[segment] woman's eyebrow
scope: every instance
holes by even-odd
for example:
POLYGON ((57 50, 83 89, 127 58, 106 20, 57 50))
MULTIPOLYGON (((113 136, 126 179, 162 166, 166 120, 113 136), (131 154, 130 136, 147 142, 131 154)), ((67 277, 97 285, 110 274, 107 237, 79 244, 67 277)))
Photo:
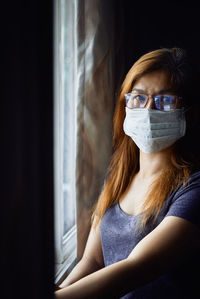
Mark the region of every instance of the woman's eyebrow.
POLYGON ((175 93, 177 91, 175 89, 171 88, 166 88, 168 89, 163 89, 158 92, 158 93, 162 93, 162 94, 167 92, 171 92, 175 93))
POLYGON ((145 91, 141 89, 134 88, 133 87, 132 92, 135 91, 142 93, 145 93, 145 91))
MULTIPOLYGON (((157 94, 161 94, 159 93, 163 94, 167 92, 171 92, 175 93, 176 91, 176 90, 171 88, 165 88, 167 89, 162 89, 159 91, 155 93, 157 94)), ((136 92, 135 91, 140 93, 144 93, 145 94, 146 93, 145 90, 136 88, 134 88, 133 87, 132 92, 136 92)))

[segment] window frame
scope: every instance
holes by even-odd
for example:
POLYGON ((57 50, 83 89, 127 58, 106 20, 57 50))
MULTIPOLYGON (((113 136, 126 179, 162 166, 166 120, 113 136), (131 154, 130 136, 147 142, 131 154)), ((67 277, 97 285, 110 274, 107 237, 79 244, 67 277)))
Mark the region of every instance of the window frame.
MULTIPOLYGON (((68 2, 69 7, 71 11, 71 22, 73 22, 73 28, 75 31, 75 22, 74 18, 76 1, 60 0, 54 0, 54 222, 55 256, 55 283, 61 283, 76 262, 77 254, 77 235, 76 218, 75 220, 75 224, 64 236, 64 222, 63 207, 64 203, 63 198, 63 118, 64 96, 63 89, 64 75, 62 71, 63 54, 62 19, 62 6, 68 2)), ((74 122, 74 133, 70 144, 72 144, 74 149, 72 158, 73 162, 72 177, 73 175, 72 193, 73 199, 76 200, 75 181, 75 170, 76 140, 76 126, 75 122, 76 116, 76 101, 73 101, 72 113, 70 116, 70 122, 74 122)), ((74 86, 70 90, 72 98, 76 99, 75 88, 75 74, 76 68, 75 66, 73 73, 70 79, 70 86, 74 86)), ((77 55, 73 55, 73 63, 76 67, 76 56, 77 55)), ((75 49, 75 41, 72 42, 73 52, 75 49)))

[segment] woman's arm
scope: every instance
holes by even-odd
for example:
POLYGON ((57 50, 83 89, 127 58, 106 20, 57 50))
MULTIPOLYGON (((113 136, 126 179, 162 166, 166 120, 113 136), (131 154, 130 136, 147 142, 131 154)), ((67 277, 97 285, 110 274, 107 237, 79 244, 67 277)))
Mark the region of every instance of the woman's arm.
POLYGON ((102 250, 100 232, 100 227, 95 228, 92 226, 87 242, 82 259, 79 262, 74 268, 67 278, 66 278, 60 286, 62 288, 68 286, 86 276, 104 267, 103 255, 102 250))
POLYGON ((179 263, 188 256, 194 253, 194 251, 199 249, 199 231, 195 225, 181 218, 172 216, 168 216, 149 234, 142 240, 138 244, 133 250, 127 259, 113 264, 85 277, 68 287, 55 293, 57 299, 71 299, 80 298, 84 299, 95 298, 114 298, 122 296, 139 286, 143 285, 151 281, 167 271, 179 263))

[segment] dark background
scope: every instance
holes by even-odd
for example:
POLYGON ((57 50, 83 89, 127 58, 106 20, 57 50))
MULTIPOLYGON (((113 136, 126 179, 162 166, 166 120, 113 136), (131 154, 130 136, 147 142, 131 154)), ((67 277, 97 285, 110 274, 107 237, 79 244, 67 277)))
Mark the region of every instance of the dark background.
POLYGON ((198 1, 174 1, 170 0, 166 1, 140 1, 126 0, 124 1, 118 0, 118 13, 120 16, 116 18, 117 37, 121 36, 122 43, 120 55, 118 56, 117 63, 119 66, 120 62, 120 56, 124 61, 124 74, 126 74, 129 69, 136 60, 142 55, 149 51, 164 47, 180 47, 185 49, 198 65, 200 64, 199 58, 200 42, 200 19, 198 1), (123 32, 120 32, 120 28, 124 28, 123 32))
MULTIPOLYGON (((37 299, 42 298, 53 298, 53 277, 54 273, 53 230, 53 83, 53 0, 36 1, 10 1, 1 5, 0 29, 1 47, 1 124, 2 131, 1 140, 1 167, 2 171, 1 188, 1 268, 2 278, 0 295, 2 299, 19 298, 37 299)), ((116 37, 116 50, 114 54, 116 61, 116 87, 136 59, 148 51, 163 47, 182 47, 186 49, 199 66, 199 11, 197 2, 167 1, 143 1, 117 0, 112 2, 115 13, 116 37)))
POLYGON ((1 186, 1 226, 1 247, 0 260, 1 278, 0 299, 23 298, 30 299, 53 298, 54 253, 53 232, 53 89, 52 80, 53 68, 52 59, 53 55, 52 42, 53 9, 51 0, 22 1, 5 1, 1 3, 0 13, 1 63, 1 126, 2 130, 1 141, 1 170, 2 175, 1 186))

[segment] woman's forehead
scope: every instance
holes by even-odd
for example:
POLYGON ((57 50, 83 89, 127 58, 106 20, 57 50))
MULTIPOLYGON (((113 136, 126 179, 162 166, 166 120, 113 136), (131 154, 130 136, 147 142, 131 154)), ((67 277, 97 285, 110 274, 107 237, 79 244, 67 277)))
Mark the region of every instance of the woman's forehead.
POLYGON ((169 73, 163 70, 157 70, 150 73, 144 75, 137 80, 133 86, 133 90, 140 92, 145 91, 143 92, 154 93, 163 90, 167 90, 172 89, 172 85, 170 79, 169 73))

